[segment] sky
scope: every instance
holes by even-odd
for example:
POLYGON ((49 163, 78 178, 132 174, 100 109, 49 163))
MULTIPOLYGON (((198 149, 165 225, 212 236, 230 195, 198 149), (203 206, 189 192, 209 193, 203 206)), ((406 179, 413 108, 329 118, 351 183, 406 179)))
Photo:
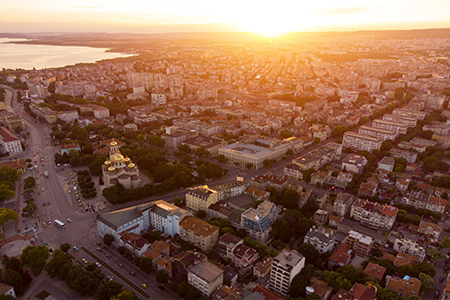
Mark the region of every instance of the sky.
POLYGON ((0 32, 18 33, 35 32, 96 32, 121 33, 207 32, 222 31, 254 32, 266 35, 274 35, 288 32, 311 31, 339 31, 442 28, 450 28, 450 0, 299 0, 227 0, 223 1, 213 0, 16 0, 12 1, 1 0, 0 19, 0 32))

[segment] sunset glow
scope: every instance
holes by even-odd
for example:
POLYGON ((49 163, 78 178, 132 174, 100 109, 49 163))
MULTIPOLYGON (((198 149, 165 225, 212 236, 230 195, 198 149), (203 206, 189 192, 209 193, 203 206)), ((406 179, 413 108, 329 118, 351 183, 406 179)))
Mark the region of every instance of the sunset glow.
POLYGON ((198 0, 189 1, 173 0, 166 1, 152 0, 147 1, 135 0, 127 1, 109 0, 80 0, 74 1, 48 0, 42 1, 20 0, 3 2, 0 25, 3 32, 61 32, 147 32, 152 33, 163 32, 220 31, 248 31, 270 36, 293 31, 323 31, 434 28, 450 26, 448 14, 450 10, 450 1, 446 0, 422 2, 418 1, 396 0, 364 1, 344 0, 339 2, 326 0, 310 1, 294 1, 282 0, 274 2, 232 0, 225 2, 198 0))

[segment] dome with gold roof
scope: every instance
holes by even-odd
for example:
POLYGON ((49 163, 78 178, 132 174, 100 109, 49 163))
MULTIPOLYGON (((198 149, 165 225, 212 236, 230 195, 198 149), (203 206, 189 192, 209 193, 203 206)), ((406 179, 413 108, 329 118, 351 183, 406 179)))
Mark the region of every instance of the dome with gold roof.
POLYGON ((106 165, 110 165, 111 163, 111 161, 107 160, 103 163, 106 165))
POLYGON ((130 162, 130 158, 129 157, 125 157, 124 160, 124 162, 127 162, 125 163, 130 162))
POLYGON ((112 172, 115 171, 115 168, 111 166, 111 167, 108 168, 108 171, 112 172))
POLYGON ((130 168, 134 168, 135 166, 135 164, 133 163, 131 163, 127 166, 130 168))
POLYGON ((118 162, 123 160, 124 158, 124 156, 120 154, 118 154, 114 156, 114 161, 118 162))
POLYGON ((110 146, 114 147, 118 145, 118 143, 117 142, 113 140, 110 144, 110 146))

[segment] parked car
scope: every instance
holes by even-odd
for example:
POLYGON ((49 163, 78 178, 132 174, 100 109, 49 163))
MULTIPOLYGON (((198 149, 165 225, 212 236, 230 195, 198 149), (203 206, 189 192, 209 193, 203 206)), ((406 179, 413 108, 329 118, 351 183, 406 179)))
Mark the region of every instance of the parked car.
POLYGON ((78 248, 75 246, 72 248, 76 251, 78 251, 78 248))

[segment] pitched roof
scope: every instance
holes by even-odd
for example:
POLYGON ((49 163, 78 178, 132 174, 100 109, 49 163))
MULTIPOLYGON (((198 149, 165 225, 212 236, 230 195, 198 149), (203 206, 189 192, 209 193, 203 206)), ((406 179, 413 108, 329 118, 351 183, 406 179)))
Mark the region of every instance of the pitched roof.
POLYGON ((387 279, 386 288, 394 289, 393 290, 407 296, 412 295, 418 295, 420 291, 421 285, 422 285, 420 280, 416 278, 412 277, 413 278, 404 278, 402 279, 394 277, 390 277, 387 279))
POLYGON ((223 270, 217 267, 213 264, 207 261, 202 261, 198 263, 194 265, 193 265, 189 268, 189 272, 193 273, 194 274, 208 282, 211 282, 215 280, 218 276, 223 275, 223 270))
POLYGON ((386 268, 377 264, 375 264, 371 262, 369 262, 366 267, 364 271, 364 275, 365 273, 366 275, 376 279, 377 280, 381 281, 386 271, 386 268))
POLYGON ((197 218, 189 216, 186 216, 180 223, 180 227, 196 233, 200 235, 205 237, 209 236, 215 232, 219 230, 219 228, 215 226, 201 220, 197 218))

